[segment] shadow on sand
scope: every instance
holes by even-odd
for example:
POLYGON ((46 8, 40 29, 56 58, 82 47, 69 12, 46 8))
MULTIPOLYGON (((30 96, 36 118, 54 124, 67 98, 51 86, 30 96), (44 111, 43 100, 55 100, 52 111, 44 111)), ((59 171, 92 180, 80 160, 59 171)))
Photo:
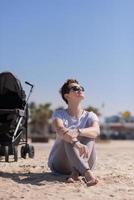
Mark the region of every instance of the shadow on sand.
POLYGON ((4 172, 0 172, 0 177, 4 178, 11 179, 16 182, 20 184, 24 184, 39 185, 44 185, 48 182, 52 182, 54 183, 61 182, 65 182, 67 177, 67 175, 55 174, 50 172, 40 173, 14 173, 4 172))

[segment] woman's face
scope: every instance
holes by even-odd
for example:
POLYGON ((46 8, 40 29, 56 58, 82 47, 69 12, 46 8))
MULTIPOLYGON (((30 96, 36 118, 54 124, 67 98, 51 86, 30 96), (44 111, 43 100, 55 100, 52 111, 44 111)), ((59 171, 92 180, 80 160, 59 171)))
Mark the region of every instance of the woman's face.
POLYGON ((76 83, 73 83, 69 84, 69 93, 65 94, 65 99, 66 97, 68 101, 79 101, 83 99, 84 99, 85 96, 84 89, 83 87, 76 83))

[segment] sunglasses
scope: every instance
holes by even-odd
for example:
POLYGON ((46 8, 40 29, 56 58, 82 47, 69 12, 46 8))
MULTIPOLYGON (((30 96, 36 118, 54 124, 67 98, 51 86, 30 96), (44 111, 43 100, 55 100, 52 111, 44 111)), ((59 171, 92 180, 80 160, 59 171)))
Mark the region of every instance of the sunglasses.
POLYGON ((84 92, 85 91, 84 87, 80 86, 81 87, 77 86, 73 86, 72 88, 71 86, 68 90, 70 93, 70 91, 73 92, 80 92, 80 91, 84 92))

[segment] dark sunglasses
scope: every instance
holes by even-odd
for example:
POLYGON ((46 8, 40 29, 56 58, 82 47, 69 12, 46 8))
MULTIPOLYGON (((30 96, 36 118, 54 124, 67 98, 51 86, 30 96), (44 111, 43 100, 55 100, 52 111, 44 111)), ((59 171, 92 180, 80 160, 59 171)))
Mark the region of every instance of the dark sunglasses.
POLYGON ((81 87, 77 86, 72 86, 74 87, 70 87, 68 90, 70 93, 70 91, 75 92, 80 92, 80 91, 84 92, 84 90, 85 92, 84 87, 80 86, 81 87))

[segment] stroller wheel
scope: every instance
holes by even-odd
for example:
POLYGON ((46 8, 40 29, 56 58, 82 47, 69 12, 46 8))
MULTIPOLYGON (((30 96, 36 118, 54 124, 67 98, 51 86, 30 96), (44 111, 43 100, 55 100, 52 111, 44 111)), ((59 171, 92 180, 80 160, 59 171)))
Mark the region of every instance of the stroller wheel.
POLYGON ((4 150, 5 150, 4 154, 5 152, 4 156, 5 154, 5 162, 9 162, 9 147, 7 146, 6 145, 4 150))
POLYGON ((29 158, 34 158, 35 153, 34 148, 32 145, 29 145, 28 154, 29 154, 29 158))
POLYGON ((18 150, 17 146, 14 146, 13 150, 14 154, 14 161, 17 162, 18 160, 18 150))
POLYGON ((21 157, 25 159, 26 159, 26 146, 22 146, 21 149, 21 157))

